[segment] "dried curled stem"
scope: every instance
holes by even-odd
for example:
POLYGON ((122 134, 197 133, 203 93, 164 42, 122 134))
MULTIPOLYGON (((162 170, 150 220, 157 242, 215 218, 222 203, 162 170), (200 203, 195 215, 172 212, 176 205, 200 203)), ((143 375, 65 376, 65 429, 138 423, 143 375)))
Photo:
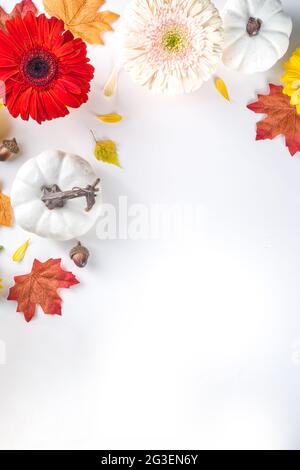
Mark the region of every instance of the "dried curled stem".
POLYGON ((97 179, 93 185, 89 185, 85 188, 74 187, 72 190, 66 191, 61 191, 58 185, 44 186, 42 188, 42 195, 41 199, 45 204, 48 209, 51 210, 64 207, 65 201, 77 198, 85 197, 87 202, 87 206, 85 210, 90 211, 94 205, 96 201, 97 194, 100 189, 98 186, 100 182, 100 179, 97 179))

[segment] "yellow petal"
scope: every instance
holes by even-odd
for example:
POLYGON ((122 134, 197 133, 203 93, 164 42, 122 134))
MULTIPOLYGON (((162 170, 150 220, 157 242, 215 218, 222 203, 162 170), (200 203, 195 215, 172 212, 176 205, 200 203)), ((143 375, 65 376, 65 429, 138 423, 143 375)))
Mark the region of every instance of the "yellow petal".
POLYGON ((300 86, 300 80, 299 79, 295 80, 293 83, 292 81, 291 87, 294 89, 298 89, 300 86))
POLYGON ((115 123, 120 122, 123 118, 122 116, 116 113, 111 113, 113 114, 102 115, 98 115, 97 118, 98 119, 103 122, 106 123, 115 123))
POLYGON ((300 104, 300 87, 298 90, 294 92, 291 96, 291 103, 292 105, 296 105, 300 104))
POLYGON ((104 87, 103 92, 104 96, 109 97, 111 97, 115 95, 117 87, 118 77, 119 73, 119 69, 118 67, 114 67, 110 76, 107 82, 104 87))
POLYGON ((299 74, 298 72, 294 72, 289 69, 289 70, 284 73, 281 78, 284 83, 293 83, 295 81, 299 80, 299 74))
POLYGON ((227 87, 225 83, 221 78, 217 78, 215 81, 215 85, 220 94, 227 100, 230 101, 230 99, 227 87))
POLYGON ((29 245, 30 241, 31 240, 28 240, 18 248, 14 254, 13 253, 12 259, 14 262, 18 262, 22 261, 25 255, 29 245))

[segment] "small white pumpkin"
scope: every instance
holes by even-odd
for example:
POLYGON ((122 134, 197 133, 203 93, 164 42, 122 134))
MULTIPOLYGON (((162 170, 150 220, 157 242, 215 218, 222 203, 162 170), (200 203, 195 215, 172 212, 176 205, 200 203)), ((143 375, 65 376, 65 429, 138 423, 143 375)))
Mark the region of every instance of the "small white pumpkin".
POLYGON ((42 188, 57 185, 60 191, 69 191, 75 188, 86 188, 93 185, 98 178, 89 163, 80 157, 59 151, 51 150, 43 153, 25 163, 18 172, 13 184, 11 198, 17 224, 27 231, 43 237, 63 241, 80 237, 89 231, 95 224, 100 213, 101 193, 96 198, 95 205, 87 212, 87 201, 86 197, 65 200, 63 207, 57 207, 50 210, 42 200, 44 193, 42 188))
POLYGON ((225 65, 234 70, 249 74, 269 70, 287 51, 289 44, 289 40, 292 30, 292 19, 282 10, 282 5, 280 0, 229 0, 225 6, 223 14, 225 37, 225 49, 223 55, 223 61, 225 65))

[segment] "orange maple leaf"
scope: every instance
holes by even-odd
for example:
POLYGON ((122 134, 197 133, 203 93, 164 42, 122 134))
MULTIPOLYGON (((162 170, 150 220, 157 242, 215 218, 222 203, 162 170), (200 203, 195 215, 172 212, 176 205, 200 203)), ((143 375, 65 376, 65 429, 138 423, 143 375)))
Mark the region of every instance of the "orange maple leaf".
POLYGON ((9 293, 8 300, 18 301, 17 312, 23 313, 27 323, 35 316, 36 305, 40 305, 45 314, 56 315, 61 315, 61 298, 57 293, 57 289, 62 288, 68 288, 79 283, 75 276, 70 272, 65 271, 61 269, 61 259, 50 259, 44 263, 35 260, 30 274, 14 277, 15 285, 10 289, 9 293))
POLYGON ((12 226, 13 219, 12 210, 10 199, 10 198, 2 193, 0 193, 0 225, 2 225, 8 227, 12 226))
POLYGON ((110 24, 119 18, 119 15, 110 11, 98 11, 101 6, 105 3, 105 0, 43 0, 45 10, 49 15, 63 20, 66 29, 70 30, 75 37, 80 37, 85 41, 91 44, 104 44, 102 37, 103 33, 114 30, 110 24))
POLYGON ((300 115, 298 115, 296 107, 290 104, 290 98, 282 93, 284 87, 270 84, 270 91, 269 95, 258 94, 258 101, 250 104, 246 107, 256 113, 265 114, 268 116, 257 123, 257 131, 256 140, 273 139, 279 135, 283 135, 290 153, 293 157, 300 149, 300 115))
POLYGON ((5 32, 6 28, 6 21, 14 18, 18 16, 24 17, 28 12, 32 12, 36 14, 38 12, 37 8, 32 1, 33 0, 22 0, 21 2, 16 5, 11 13, 9 15, 1 6, 0 9, 0 29, 4 30, 5 32))

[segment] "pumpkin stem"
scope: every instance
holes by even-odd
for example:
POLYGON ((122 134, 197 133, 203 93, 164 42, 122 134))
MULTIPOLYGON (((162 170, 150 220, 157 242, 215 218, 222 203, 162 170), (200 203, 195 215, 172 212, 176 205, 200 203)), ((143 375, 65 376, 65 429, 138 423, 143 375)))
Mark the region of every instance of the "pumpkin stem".
POLYGON ((246 30, 250 37, 253 37, 259 34, 260 30, 262 26, 262 20, 258 19, 259 18, 250 17, 247 24, 246 30))
POLYGON ((81 197, 85 197, 87 201, 86 212, 90 211, 94 205, 96 201, 97 192, 99 192, 98 184, 100 183, 100 179, 97 179, 93 185, 89 185, 85 188, 80 188, 76 187, 69 191, 61 191, 59 187, 55 184, 50 186, 42 186, 42 195, 41 199, 45 204, 48 209, 51 210, 64 207, 65 201, 81 197))

